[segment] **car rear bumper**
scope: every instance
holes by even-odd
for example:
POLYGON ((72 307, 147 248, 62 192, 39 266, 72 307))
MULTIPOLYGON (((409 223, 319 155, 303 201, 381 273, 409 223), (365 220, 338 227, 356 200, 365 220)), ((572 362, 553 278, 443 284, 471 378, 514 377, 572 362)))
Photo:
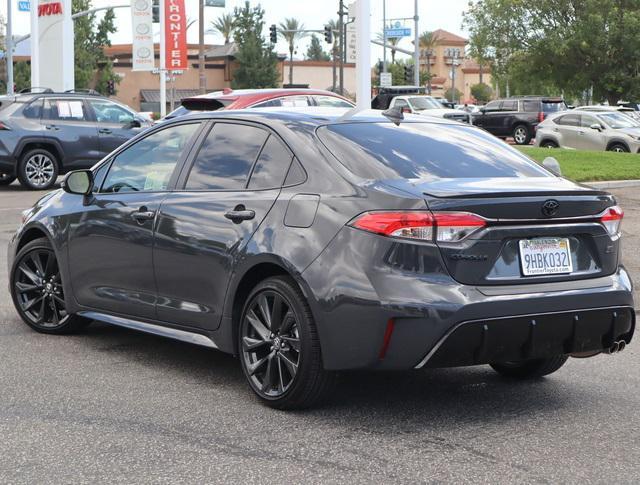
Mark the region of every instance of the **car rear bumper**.
POLYGON ((604 349, 610 346, 610 338, 630 341, 634 328, 632 281, 622 265, 611 275, 571 281, 484 286, 462 284, 452 279, 444 267, 437 247, 431 256, 423 244, 419 259, 415 258, 415 245, 395 242, 389 238, 373 235, 346 227, 302 274, 320 337, 324 366, 328 369, 410 369, 420 365, 439 366, 467 365, 508 358, 512 360, 545 355, 549 352, 566 353, 604 349), (612 313, 601 309, 615 309, 626 323, 611 334, 612 313), (571 337, 575 315, 579 320, 576 337, 571 337), (443 352, 450 354, 445 360, 443 352))
POLYGON ((561 312, 541 313, 511 317, 494 318, 463 322, 452 328, 425 356, 415 367, 443 367, 462 366, 552 357, 561 354, 584 353, 595 352, 610 348, 621 341, 630 343, 635 327, 635 313, 633 308, 622 306, 561 312))

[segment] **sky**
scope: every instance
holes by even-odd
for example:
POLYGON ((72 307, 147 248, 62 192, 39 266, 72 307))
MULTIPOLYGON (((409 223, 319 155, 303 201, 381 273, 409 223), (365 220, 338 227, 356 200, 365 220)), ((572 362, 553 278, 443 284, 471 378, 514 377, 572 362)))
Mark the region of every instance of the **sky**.
MULTIPOLYGON (((280 23, 285 17, 294 17, 301 21, 307 29, 322 30, 325 23, 332 18, 337 18, 338 0, 251 0, 252 5, 260 4, 265 9, 265 36, 268 35, 268 25, 280 23)), ((442 29, 461 35, 466 35, 462 28, 462 14, 468 4, 468 0, 418 0, 419 31, 442 29)), ((131 43, 131 21, 129 8, 117 8, 116 13, 116 25, 118 30, 111 38, 112 44, 131 43)), ((386 0, 387 19, 413 17, 414 13, 414 0, 386 0)), ((245 0, 226 0, 226 8, 205 7, 205 29, 209 29, 209 24, 224 12, 232 12, 234 7, 243 5, 245 0)), ((29 33, 30 29, 29 13, 17 12, 17 0, 8 0, 14 2, 14 35, 18 36, 29 33)), ((371 22, 372 33, 381 31, 383 23, 383 0, 371 0, 372 17, 371 22)), ((128 0, 93 0, 93 7, 130 4, 128 0)), ((197 19, 198 0, 186 0, 186 12, 192 12, 188 20, 197 19)), ((302 40, 294 57, 303 58, 306 52, 309 40, 302 40)), ((211 44, 223 43, 222 37, 217 34, 207 34, 204 42, 211 44)), ((198 41, 197 23, 188 30, 188 41, 194 43, 198 41)), ((382 48, 372 45, 372 62, 382 58, 382 48)), ((288 49, 286 43, 280 39, 275 49, 280 53, 286 53, 288 49)), ((411 38, 404 38, 399 47, 412 48, 411 38)), ((0 2, 0 12, 6 17, 6 2, 0 2)), ((328 49, 322 34, 318 34, 322 41, 323 48, 328 49)), ((413 20, 407 20, 405 26, 413 28, 413 20)), ((404 57, 399 53, 398 58, 404 57)), ((350 0, 345 0, 346 5, 350 0)))

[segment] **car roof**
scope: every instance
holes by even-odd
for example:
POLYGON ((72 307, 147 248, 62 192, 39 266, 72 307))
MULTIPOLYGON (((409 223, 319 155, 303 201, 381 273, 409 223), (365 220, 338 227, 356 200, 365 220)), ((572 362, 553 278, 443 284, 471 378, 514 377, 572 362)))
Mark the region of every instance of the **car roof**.
MULTIPOLYGON (((232 119, 262 122, 269 121, 279 121, 284 123, 299 122, 305 125, 315 127, 329 124, 373 122, 380 123, 392 123, 390 119, 383 115, 383 111, 371 109, 358 111, 354 108, 310 107, 291 108, 275 107, 267 108, 229 110, 224 110, 209 112, 194 113, 170 120, 166 123, 178 123, 184 120, 193 119, 232 119)), ((404 114, 405 122, 415 122, 435 124, 453 125, 458 126, 457 122, 435 117, 426 117, 418 115, 404 114)))
POLYGON ((326 95, 334 97, 343 98, 343 97, 331 91, 306 88, 269 88, 265 89, 239 89, 235 90, 229 89, 199 95, 194 98, 223 99, 234 100, 243 97, 254 97, 257 99, 266 99, 283 96, 310 95, 326 95))
POLYGON ((602 111, 615 112, 634 111, 633 108, 622 106, 615 106, 613 107, 611 106, 593 105, 591 106, 582 106, 575 108, 576 110, 591 111, 602 111))

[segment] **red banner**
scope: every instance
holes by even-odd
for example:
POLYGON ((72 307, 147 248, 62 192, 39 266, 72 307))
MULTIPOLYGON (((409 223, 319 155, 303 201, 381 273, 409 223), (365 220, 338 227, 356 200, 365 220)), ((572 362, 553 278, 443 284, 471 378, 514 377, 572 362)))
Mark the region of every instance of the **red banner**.
POLYGON ((165 19, 164 26, 166 57, 166 69, 171 70, 186 70, 188 67, 186 29, 186 17, 185 4, 184 0, 164 0, 164 13, 165 19))

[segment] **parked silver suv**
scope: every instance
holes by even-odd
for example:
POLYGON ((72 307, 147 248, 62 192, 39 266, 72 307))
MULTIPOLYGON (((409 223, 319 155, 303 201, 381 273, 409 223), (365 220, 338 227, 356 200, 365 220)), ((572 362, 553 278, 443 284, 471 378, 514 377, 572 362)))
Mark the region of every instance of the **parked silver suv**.
POLYGON ((553 148, 559 147, 585 150, 627 152, 638 153, 640 149, 640 124, 630 117, 615 110, 605 111, 590 111, 573 110, 558 113, 550 116, 538 125, 535 146, 553 148))

